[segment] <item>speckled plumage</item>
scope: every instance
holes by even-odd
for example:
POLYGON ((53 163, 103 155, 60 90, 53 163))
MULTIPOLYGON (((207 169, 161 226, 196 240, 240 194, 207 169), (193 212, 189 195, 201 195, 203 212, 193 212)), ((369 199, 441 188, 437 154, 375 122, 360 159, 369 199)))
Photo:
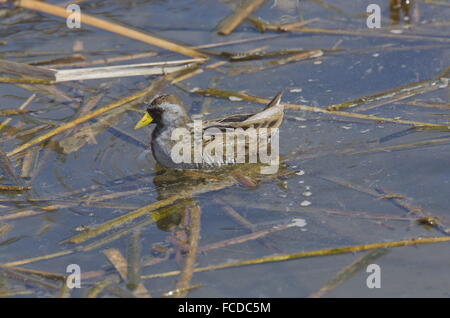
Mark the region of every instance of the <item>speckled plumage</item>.
MULTIPOLYGON (((169 168, 184 169, 207 169, 222 165, 225 163, 233 163, 234 158, 225 158, 221 163, 206 159, 201 163, 175 163, 171 157, 171 151, 173 147, 177 142, 170 139, 175 128, 185 128, 192 133, 192 122, 185 109, 181 101, 175 95, 161 95, 153 100, 147 108, 147 113, 152 117, 156 127, 152 133, 151 148, 156 161, 162 165, 169 168)), ((240 128, 244 129, 251 128, 277 128, 281 125, 284 114, 284 107, 280 102, 282 93, 278 93, 268 105, 260 112, 245 114, 238 114, 224 117, 202 122, 203 131, 210 128, 216 128, 222 131, 231 128, 240 128)), ((208 143, 204 142, 203 147, 208 143)))

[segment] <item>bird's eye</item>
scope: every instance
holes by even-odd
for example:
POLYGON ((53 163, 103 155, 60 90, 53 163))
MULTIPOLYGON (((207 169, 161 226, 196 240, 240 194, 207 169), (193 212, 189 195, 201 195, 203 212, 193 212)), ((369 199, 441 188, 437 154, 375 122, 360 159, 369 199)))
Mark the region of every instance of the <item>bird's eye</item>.
POLYGON ((153 107, 155 108, 149 108, 147 111, 152 117, 156 119, 161 117, 161 116, 163 112, 163 110, 159 108, 153 107))

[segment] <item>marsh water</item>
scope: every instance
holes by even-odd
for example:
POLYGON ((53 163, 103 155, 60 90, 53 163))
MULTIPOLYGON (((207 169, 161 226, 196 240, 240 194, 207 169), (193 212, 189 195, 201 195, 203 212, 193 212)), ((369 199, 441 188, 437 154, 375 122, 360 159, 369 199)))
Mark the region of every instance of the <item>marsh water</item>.
MULTIPOLYGON (((228 37, 216 33, 218 23, 240 5, 240 1, 80 1, 81 12, 129 26, 190 47, 229 42, 207 48, 217 53, 272 52, 287 50, 322 50, 322 56, 276 64, 267 61, 287 59, 282 55, 250 61, 230 62, 223 56, 207 53, 210 61, 200 66, 203 71, 169 86, 163 92, 177 95, 191 114, 212 118, 235 113, 261 110, 264 105, 235 98, 207 97, 191 91, 198 89, 214 88, 269 99, 282 89, 284 103, 322 108, 361 98, 353 107, 339 109, 344 112, 382 117, 385 121, 310 111, 304 108, 288 107, 280 133, 280 152, 283 163, 278 176, 271 178, 250 176, 231 179, 184 176, 172 171, 166 180, 149 149, 151 127, 134 130, 144 104, 96 117, 9 157, 14 172, 31 191, 0 192, 0 264, 10 267, 0 271, 0 294, 11 297, 84 297, 103 281, 100 297, 127 296, 138 283, 155 298, 179 287, 180 276, 155 277, 150 275, 184 269, 189 252, 192 221, 199 227, 194 267, 199 268, 278 255, 429 237, 447 237, 450 226, 450 149, 448 72, 450 53, 450 8, 448 0, 414 1, 407 11, 390 7, 388 0, 342 0, 324 1, 268 0, 251 15, 273 26, 307 20, 309 32, 281 32, 270 30, 262 33, 246 19, 228 37), (193 188, 193 194, 73 244, 67 240, 136 210, 193 188), (65 290, 61 281, 72 263, 78 265, 82 275, 81 288, 65 290), (381 7, 381 29, 368 29, 366 9, 373 2, 381 7), (438 129, 420 129, 400 120, 444 125, 438 129), (405 93, 401 87, 412 87, 418 82, 419 87, 405 93), (125 268, 117 270, 118 256, 125 268), (256 186, 249 184, 252 178, 259 180, 256 186), (40 272, 20 272, 22 268, 40 272)), ((52 68, 70 68, 66 64, 51 65, 56 59, 81 56, 84 62, 148 53, 148 56, 99 65, 114 65, 187 59, 182 55, 84 24, 78 29, 67 28, 65 19, 29 10, 3 7, 0 11, 0 57, 6 60, 52 68)), ((11 118, 0 130, 0 149, 5 153, 88 112, 138 92, 157 80, 160 76, 133 76, 57 83, 53 85, 0 83, 0 110, 17 109, 35 93, 27 108, 31 113, 0 117, 0 124, 11 118)), ((307 297, 316 293, 339 272, 371 251, 299 258, 194 272, 184 293, 189 297, 307 297)), ((367 263, 323 294, 328 297, 448 297, 450 292, 450 242, 403 246, 383 250, 368 263, 380 265, 381 288, 367 288, 367 263)), ((2 171, 0 185, 15 185, 10 175, 2 171)))

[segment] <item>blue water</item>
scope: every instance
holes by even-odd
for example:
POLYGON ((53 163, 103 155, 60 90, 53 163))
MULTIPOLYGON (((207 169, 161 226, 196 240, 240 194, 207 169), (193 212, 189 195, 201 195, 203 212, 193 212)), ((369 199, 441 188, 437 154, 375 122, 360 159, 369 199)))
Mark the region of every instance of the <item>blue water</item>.
MULTIPOLYGON (((446 131, 408 131, 409 125, 361 120, 288 109, 281 131, 280 151, 289 170, 301 169, 305 172, 265 182, 253 189, 238 185, 196 195, 194 199, 201 208, 201 233, 199 247, 248 234, 249 230, 230 216, 223 207, 230 207, 254 225, 257 231, 302 218, 307 226, 290 228, 269 234, 262 240, 253 240, 197 254, 196 267, 206 266, 273 255, 431 236, 444 236, 438 229, 428 230, 412 220, 416 217, 393 202, 326 180, 335 177, 368 190, 401 194, 416 208, 421 207, 424 213, 441 219, 443 228, 450 228, 448 209, 450 193, 449 142, 392 151, 375 151, 357 154, 350 152, 450 137, 446 131)), ((41 145, 33 178, 25 181, 33 187, 28 194, 0 192, 0 223, 12 228, 0 237, 0 264, 36 257, 81 247, 146 220, 146 216, 78 245, 63 243, 85 225, 91 228, 166 196, 165 189, 155 185, 156 166, 149 149, 150 129, 132 130, 140 114, 129 111, 119 114, 112 124, 92 136, 76 151, 66 154, 55 142, 74 136, 75 132, 54 137, 51 143, 41 145), (39 215, 6 220, 1 217, 25 210, 36 211, 39 215), (40 208, 50 204, 63 206, 46 213, 40 208), (96 203, 96 198, 104 195, 118 195, 96 203), (50 201, 26 201, 30 199, 45 199, 50 201)), ((213 48, 217 51, 242 52, 251 50, 314 49, 341 48, 344 52, 326 53, 321 57, 278 66, 261 71, 230 76, 226 73, 233 68, 260 65, 265 61, 233 63, 214 69, 203 68, 202 73, 180 82, 187 89, 214 87, 269 98, 284 89, 283 102, 322 107, 435 77, 448 66, 450 51, 449 24, 450 6, 417 1, 411 10, 412 23, 409 30, 404 22, 392 26, 387 1, 379 2, 382 9, 382 28, 402 30, 403 34, 423 35, 423 40, 346 35, 286 33, 274 38, 213 48), (430 36, 444 38, 442 42, 430 40, 430 36)), ((187 58, 175 53, 85 25, 79 30, 67 29, 64 20, 44 14, 23 10, 9 16, 0 15, 0 54, 3 59, 27 63, 72 55, 75 42, 82 42, 82 53, 88 61, 155 51, 158 56, 121 62, 127 64, 187 58)), ((214 31, 218 21, 231 12, 230 1, 91 1, 81 4, 82 12, 112 20, 190 46, 274 35, 270 30, 262 36, 249 22, 243 22, 229 37, 220 36, 214 31)), ((305 297, 318 290, 339 271, 366 253, 361 252, 239 267, 193 274, 190 285, 203 284, 189 292, 188 297, 305 297)), ((367 289, 365 268, 325 295, 332 297, 448 297, 450 243, 394 248, 374 262, 382 267, 381 289, 367 289)), ((1 130, 0 148, 7 152, 49 129, 21 138, 16 137, 19 132, 43 124, 33 119, 49 120, 58 125, 71 120, 77 109, 99 94, 104 93, 97 108, 143 89, 156 77, 137 76, 124 78, 77 81, 54 85, 70 100, 39 91, 27 109, 38 111, 27 116, 14 116, 8 127, 1 130)), ((273 24, 320 18, 308 27, 317 28, 367 31, 363 14, 370 1, 326 1, 342 11, 324 7, 315 1, 270 0, 253 14, 273 24)), ((68 264, 79 264, 82 273, 99 272, 92 278, 82 280, 82 288, 71 291, 70 297, 82 297, 97 282, 117 273, 102 251, 114 247, 126 257, 130 233, 95 249, 20 265, 25 268, 65 274, 68 264)), ((448 86, 363 112, 377 116, 448 125, 450 110, 410 105, 411 101, 449 105, 448 86)), ((142 263, 164 255, 157 246, 176 250, 175 237, 185 230, 180 222, 185 206, 180 205, 177 212, 164 222, 143 226, 140 231, 140 255, 142 263), (168 232, 168 224, 178 225, 178 232, 168 232)), ((35 91, 20 85, 0 84, 0 110, 17 108, 35 91)), ((210 98, 207 117, 261 109, 260 104, 210 98)), ((6 277, 0 286, 11 291, 28 291, 27 297, 56 297, 58 292, 6 277)), ((172 85, 164 91, 180 96, 192 115, 201 112, 205 98, 172 85)), ((172 253, 169 259, 140 270, 144 276, 183 268, 183 255, 172 253)), ((176 287, 178 276, 143 280, 144 286, 156 297, 176 287)), ((18 174, 23 160, 20 155, 12 158, 18 174)), ((0 176, 0 184, 12 184, 6 176, 0 176)), ((213 56, 209 64, 222 60, 213 56)), ((99 296, 113 296, 107 290, 99 296)), ((122 278, 118 285, 127 288, 122 278)))

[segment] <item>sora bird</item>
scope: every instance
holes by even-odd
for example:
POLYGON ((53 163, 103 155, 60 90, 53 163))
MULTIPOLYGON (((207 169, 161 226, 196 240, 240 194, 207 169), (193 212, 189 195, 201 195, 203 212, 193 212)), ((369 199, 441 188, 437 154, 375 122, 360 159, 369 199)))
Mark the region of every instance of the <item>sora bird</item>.
MULTIPOLYGON (((284 116, 284 107, 281 103, 281 91, 271 101, 262 111, 254 113, 237 114, 205 121, 196 120, 192 121, 180 100, 175 95, 161 95, 155 98, 148 106, 144 115, 136 125, 135 129, 141 128, 153 122, 156 126, 152 133, 151 148, 156 161, 164 167, 178 169, 212 169, 223 165, 240 163, 255 162, 255 157, 264 158, 259 152, 262 146, 276 144, 278 148, 278 128, 281 124, 284 116), (236 132, 245 133, 243 138, 237 137, 236 132), (245 148, 245 155, 237 151, 245 148), (259 148, 254 144, 259 143, 259 148)), ((271 147, 271 161, 273 152, 278 156, 278 150, 271 147)), ((265 153, 266 160, 268 155, 265 153)))

